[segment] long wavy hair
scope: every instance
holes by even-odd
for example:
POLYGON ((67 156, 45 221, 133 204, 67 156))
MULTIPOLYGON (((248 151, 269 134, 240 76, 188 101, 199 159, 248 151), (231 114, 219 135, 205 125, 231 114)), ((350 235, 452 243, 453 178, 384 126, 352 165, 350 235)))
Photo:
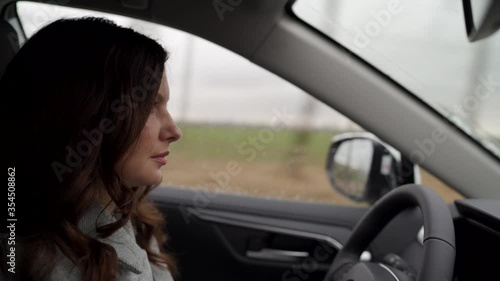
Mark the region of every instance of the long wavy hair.
MULTIPOLYGON (((4 157, 15 172, 15 213, 9 215, 17 219, 15 228, 16 252, 16 277, 22 280, 45 280, 55 268, 57 252, 61 251, 80 268, 85 280, 115 280, 119 268, 118 257, 113 247, 83 234, 78 227, 78 220, 87 208, 97 201, 105 191, 112 200, 115 213, 121 214, 116 222, 98 227, 97 232, 104 239, 131 220, 135 231, 137 244, 146 251, 150 262, 160 266, 166 264, 174 277, 179 276, 173 253, 167 253, 167 236, 164 230, 165 218, 146 195, 156 186, 127 186, 115 171, 116 163, 136 142, 153 107, 169 53, 156 41, 129 28, 121 27, 108 19, 89 17, 72 19, 61 19, 48 24, 26 41, 8 66, 0 81, 2 127, 5 133, 0 136, 5 147, 4 157), (157 239, 161 253, 155 253, 150 244, 153 236, 157 239)), ((6 239, 2 239, 2 259, 11 248, 6 239)), ((6 260, 1 267, 6 275, 6 260)))

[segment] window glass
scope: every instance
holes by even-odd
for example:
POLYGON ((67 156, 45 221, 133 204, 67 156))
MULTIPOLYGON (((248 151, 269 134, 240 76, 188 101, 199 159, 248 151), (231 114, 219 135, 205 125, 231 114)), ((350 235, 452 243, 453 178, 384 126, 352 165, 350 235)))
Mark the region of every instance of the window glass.
POLYGON ((409 0, 374 0, 370 1, 348 0, 297 0, 292 7, 293 12, 302 20, 325 34, 383 72, 435 109, 494 154, 500 158, 500 127, 498 123, 500 116, 500 56, 497 51, 500 47, 500 32, 478 41, 471 43, 467 38, 462 1, 444 0, 440 1, 430 0, 413 1, 409 0))
POLYGON ((363 131, 359 126, 290 83, 224 48, 192 35, 167 27, 126 17, 78 9, 27 2, 18 2, 18 12, 28 38, 41 27, 61 17, 102 16, 110 19, 123 26, 131 27, 157 40, 171 53, 166 68, 171 97, 168 108, 183 133, 182 140, 172 144, 168 164, 164 168, 163 187, 189 188, 268 198, 277 198, 334 204, 354 205, 358 204, 336 192, 331 186, 325 170, 326 161, 332 137, 339 133, 363 131))

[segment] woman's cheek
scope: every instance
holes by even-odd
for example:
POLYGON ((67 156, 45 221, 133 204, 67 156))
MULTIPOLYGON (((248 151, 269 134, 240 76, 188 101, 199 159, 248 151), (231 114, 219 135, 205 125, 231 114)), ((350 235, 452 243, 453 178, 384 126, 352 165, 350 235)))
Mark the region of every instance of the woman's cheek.
POLYGON ((141 133, 140 138, 140 142, 141 150, 145 150, 143 149, 149 150, 151 149, 153 137, 154 127, 154 122, 150 117, 146 123, 141 133))

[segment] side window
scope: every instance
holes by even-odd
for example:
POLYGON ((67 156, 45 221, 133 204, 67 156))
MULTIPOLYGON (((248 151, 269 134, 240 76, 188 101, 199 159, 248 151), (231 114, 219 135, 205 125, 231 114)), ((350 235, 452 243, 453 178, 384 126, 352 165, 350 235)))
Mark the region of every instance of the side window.
POLYGON ((465 197, 458 192, 447 185, 428 171, 420 167, 421 178, 422 184, 433 189, 446 203, 451 203, 456 200, 462 199, 465 197))
MULTIPOLYGON (((335 204, 352 205, 360 204, 345 197, 333 189, 327 176, 325 166, 332 136, 345 132, 363 131, 359 126, 290 83, 241 57, 221 47, 200 38, 164 26, 125 17, 77 9, 20 1, 17 5, 23 27, 28 38, 41 27, 52 21, 62 17, 101 16, 109 18, 121 25, 131 27, 159 41, 171 53, 166 68, 171 95, 169 110, 183 132, 183 138, 172 145, 168 164, 164 169, 163 185, 236 194, 335 204)), ((445 195, 446 200, 456 197, 445 195)), ((428 185, 432 187, 434 183, 430 180, 428 185)), ((428 176, 424 174, 424 184, 428 176)))

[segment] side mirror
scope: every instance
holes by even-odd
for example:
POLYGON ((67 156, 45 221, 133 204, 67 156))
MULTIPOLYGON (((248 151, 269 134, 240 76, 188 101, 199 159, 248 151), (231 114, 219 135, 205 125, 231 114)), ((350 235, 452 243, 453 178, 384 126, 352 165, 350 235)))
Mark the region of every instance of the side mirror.
POLYGON ((326 169, 332 187, 343 195, 357 202, 364 202, 373 203, 383 196, 384 194, 401 185, 409 183, 420 183, 420 177, 417 166, 413 165, 410 161, 402 157, 401 153, 383 142, 370 133, 345 133, 337 136, 333 138, 327 161, 326 169))

